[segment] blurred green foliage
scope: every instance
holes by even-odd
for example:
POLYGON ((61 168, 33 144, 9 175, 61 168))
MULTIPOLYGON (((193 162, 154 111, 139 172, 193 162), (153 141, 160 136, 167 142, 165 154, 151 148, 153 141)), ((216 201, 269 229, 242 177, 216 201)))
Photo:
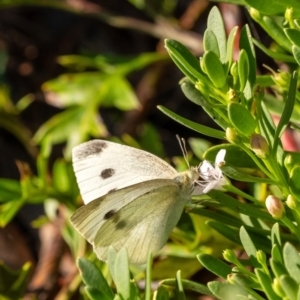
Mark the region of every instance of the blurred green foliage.
MULTIPOLYGON (((165 40, 165 47, 169 55, 185 77, 180 83, 183 92, 188 99, 203 109, 220 128, 215 129, 191 121, 164 107, 158 106, 161 111, 184 126, 204 135, 228 141, 220 145, 212 145, 204 139, 190 139, 189 142, 197 158, 214 161, 219 149, 226 149, 225 165, 219 167, 228 178, 250 184, 247 193, 228 183, 222 191, 213 190, 207 195, 195 197, 172 234, 167 245, 157 254, 161 259, 153 262, 150 256, 145 271, 143 267, 129 266, 125 249, 116 254, 112 248, 107 265, 96 260, 91 250, 67 221, 69 214, 82 204, 70 161, 71 149, 76 145, 92 137, 108 137, 108 129, 100 116, 102 107, 111 107, 124 111, 137 109, 140 105, 127 77, 131 72, 144 68, 152 63, 165 60, 167 56, 154 53, 146 53, 133 58, 116 58, 101 56, 62 56, 58 62, 68 69, 67 73, 45 83, 42 87, 48 103, 63 109, 42 125, 33 137, 25 130, 18 116, 32 101, 29 94, 14 105, 4 84, 0 90, 0 126, 17 138, 36 159, 37 172, 34 176, 26 163, 17 162, 21 177, 20 181, 0 178, 0 227, 6 226, 26 203, 45 204, 45 219, 36 221, 35 225, 39 226, 56 218, 55 210, 61 205, 66 209, 66 221, 60 230, 75 260, 77 256, 85 255, 90 259, 78 258, 77 263, 82 281, 76 276, 65 295, 66 299, 78 291, 81 299, 186 299, 190 297, 187 291, 223 299, 299 299, 300 292, 298 247, 300 236, 300 212, 299 208, 300 190, 299 153, 285 152, 280 139, 288 126, 299 132, 299 110, 300 106, 298 70, 300 64, 299 23, 300 5, 294 1, 244 1, 234 0, 229 2, 247 6, 251 16, 273 39, 273 47, 267 48, 252 37, 248 24, 240 30, 239 57, 233 62, 234 43, 239 29, 234 27, 227 37, 221 14, 216 7, 211 10, 203 40, 204 52, 199 61, 182 43, 172 39, 165 40), (287 64, 288 70, 272 71, 270 75, 257 75, 256 58, 254 44, 271 57, 287 64), (268 194, 273 194, 284 202, 285 211, 279 220, 274 219, 265 207, 264 202, 268 194), (216 280, 204 285, 189 279, 198 271, 204 267, 223 281, 216 280), (64 157, 56 160, 49 171, 51 153, 55 144, 65 144, 64 157), (254 150, 254 140, 259 134, 265 142, 260 154, 254 150), (248 259, 240 259, 232 249, 241 249, 248 255, 248 259), (282 117, 276 126, 272 120, 271 114, 282 117), (265 88, 273 93, 264 93, 265 88), (38 154, 36 145, 41 146, 38 154)), ((20 271, 12 271, 1 262, 0 269, 0 287, 1 299, 20 298, 24 295, 29 276, 30 265, 26 263, 20 271)), ((146 123, 139 142, 126 134, 120 139, 113 137, 109 138, 133 146, 143 148, 162 156, 164 152, 154 125, 146 123)), ((173 161, 180 170, 183 165, 183 158, 174 158, 173 161)), ((1 6, 21 4, 26 1, 11 2, 7 1, 1 6)), ((130 1, 140 8, 144 6, 144 1, 130 1)), ((172 9, 164 2, 166 12, 172 9)))

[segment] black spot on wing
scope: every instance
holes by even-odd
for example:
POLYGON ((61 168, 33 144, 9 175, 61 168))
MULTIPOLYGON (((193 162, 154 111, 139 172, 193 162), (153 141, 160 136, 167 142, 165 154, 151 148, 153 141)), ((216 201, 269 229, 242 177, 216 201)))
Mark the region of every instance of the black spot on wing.
POLYGON ((104 215, 104 219, 106 220, 110 218, 115 215, 116 211, 115 210, 111 210, 109 211, 104 215))
POLYGON ((80 145, 74 148, 73 153, 74 151, 74 157, 77 161, 80 160, 84 159, 89 156, 100 154, 103 150, 103 149, 107 148, 108 144, 104 141, 98 140, 94 140, 87 142, 80 145))
POLYGON ((118 230, 123 229, 126 225, 126 221, 124 220, 119 221, 116 225, 116 230, 118 230))
POLYGON ((108 194, 113 192, 117 190, 118 189, 114 188, 110 190, 106 193, 108 194))
POLYGON ((102 178, 102 179, 106 179, 114 175, 115 174, 115 170, 111 168, 110 168, 103 170, 100 175, 102 178))

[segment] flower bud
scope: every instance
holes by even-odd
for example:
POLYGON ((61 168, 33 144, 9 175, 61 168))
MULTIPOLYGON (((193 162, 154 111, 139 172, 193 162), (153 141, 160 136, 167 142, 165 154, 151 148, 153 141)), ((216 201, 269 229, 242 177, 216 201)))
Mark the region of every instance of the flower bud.
POLYGON ((227 249, 223 251, 223 256, 225 260, 231 263, 236 263, 237 261, 236 255, 235 254, 233 250, 227 249))
POLYGON ((230 88, 226 95, 226 98, 228 103, 233 102, 237 102, 238 96, 235 90, 230 88))
POLYGON ((227 276, 227 281, 232 284, 237 284, 241 286, 247 287, 247 288, 251 287, 252 288, 257 288, 261 287, 248 276, 244 274, 240 273, 232 273, 227 276))
POLYGON ((230 70, 230 74, 232 75, 233 79, 233 83, 234 87, 238 87, 235 85, 237 85, 239 73, 238 75, 238 69, 237 62, 234 62, 231 67, 230 70))
POLYGON ((269 146, 266 140, 262 135, 258 134, 252 134, 250 142, 251 148, 254 152, 259 158, 266 158, 269 154, 270 153, 269 146))
POLYGON ((266 255, 262 250, 258 250, 256 254, 257 261, 263 266, 266 266, 267 265, 266 260, 266 255))
POLYGON ((289 174, 294 166, 294 161, 293 156, 289 154, 289 155, 286 156, 284 160, 284 165, 288 172, 289 174))
POLYGON ((274 278, 272 285, 273 290, 278 296, 283 298, 287 296, 286 295, 282 288, 281 283, 280 285, 280 280, 278 278, 274 278))
POLYGON ((236 130, 236 129, 228 127, 227 126, 226 133, 226 139, 230 142, 234 144, 240 141, 240 138, 236 130))
POLYGON ((286 202, 287 205, 290 209, 300 212, 300 203, 294 196, 290 194, 291 195, 288 195, 286 202))
POLYGON ((288 73, 283 71, 279 71, 278 73, 273 72, 273 79, 277 87, 278 88, 283 91, 287 91, 288 89, 289 83, 291 79, 291 75, 288 73))
POLYGON ((203 57, 200 57, 200 61, 199 59, 200 63, 200 67, 204 73, 207 73, 205 66, 205 64, 203 62, 203 57))
POLYGON ((283 202, 278 198, 272 195, 269 195, 266 199, 266 200, 265 204, 268 211, 272 216, 273 218, 277 219, 281 219, 283 216, 285 212, 285 210, 283 202))
POLYGON ((292 171, 292 170, 296 165, 300 165, 300 153, 298 152, 295 152, 287 154, 284 160, 284 165, 287 170, 290 176, 292 171))
POLYGON ((264 95, 264 88, 257 84, 254 89, 254 95, 255 99, 259 100, 263 99, 264 95))
POLYGON ((250 7, 249 12, 251 16, 255 21, 259 21, 262 17, 262 16, 259 11, 253 8, 251 8, 250 7))
POLYGON ((295 17, 294 16, 294 10, 291 6, 290 8, 287 8, 285 12, 285 15, 286 23, 288 23, 291 28, 295 28, 294 21, 295 17))

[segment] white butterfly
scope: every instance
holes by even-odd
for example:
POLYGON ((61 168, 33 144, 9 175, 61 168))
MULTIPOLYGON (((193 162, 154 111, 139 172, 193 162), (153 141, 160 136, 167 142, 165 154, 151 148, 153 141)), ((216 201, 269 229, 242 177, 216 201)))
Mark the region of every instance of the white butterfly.
MULTIPOLYGON (((145 151, 102 140, 93 140, 73 148, 73 166, 82 197, 85 205, 81 207, 69 218, 75 227, 93 246, 95 252, 100 260, 107 261, 108 247, 112 246, 117 251, 124 247, 126 248, 130 262, 134 264, 145 264, 149 250, 154 254, 165 245, 172 230, 176 225, 185 206, 188 202, 193 191, 194 184, 199 178, 199 168, 191 168, 187 171, 179 173, 163 160, 145 151)), ((198 190, 198 194, 202 192, 198 190)))

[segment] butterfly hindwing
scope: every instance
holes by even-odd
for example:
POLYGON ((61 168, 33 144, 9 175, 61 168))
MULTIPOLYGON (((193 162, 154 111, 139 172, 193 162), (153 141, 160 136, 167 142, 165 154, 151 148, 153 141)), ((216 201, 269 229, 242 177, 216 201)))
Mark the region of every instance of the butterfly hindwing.
POLYGON ((122 145, 102 140, 94 140, 80 145, 73 149, 73 165, 77 180, 83 200, 87 203, 104 195, 112 191, 120 189, 141 182, 160 178, 167 179, 171 179, 178 174, 177 171, 161 159, 145 151, 122 145))
POLYGON ((178 222, 184 206, 189 198, 189 193, 183 193, 177 183, 172 180, 152 180, 137 184, 114 192, 92 202, 84 206, 74 213, 71 220, 75 226, 81 233, 85 237, 92 243, 99 259, 106 260, 109 246, 111 246, 117 251, 124 247, 126 248, 129 258, 132 263, 140 264, 145 262, 149 251, 154 253, 161 249, 166 242, 172 230, 178 222), (120 204, 122 201, 122 208, 117 211, 113 211, 114 204, 120 204), (80 216, 80 221, 77 221, 77 211, 80 216), (96 216, 100 222, 94 221, 96 216), (87 217, 82 222, 82 216, 87 217), (104 212, 111 212, 106 214, 106 218, 104 212), (98 214, 102 214, 100 219, 98 214), (126 203, 123 202, 126 197, 126 203))

